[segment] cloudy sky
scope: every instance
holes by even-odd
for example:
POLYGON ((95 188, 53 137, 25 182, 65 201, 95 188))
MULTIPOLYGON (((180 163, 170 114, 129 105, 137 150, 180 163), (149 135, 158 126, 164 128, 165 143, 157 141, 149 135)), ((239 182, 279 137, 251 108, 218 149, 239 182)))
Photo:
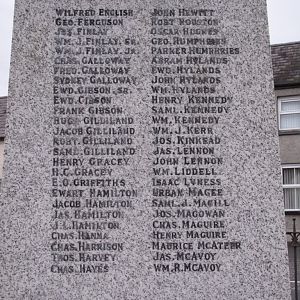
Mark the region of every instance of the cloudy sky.
MULTIPOLYGON (((300 9, 300 0, 267 0, 268 4, 269 21, 270 29, 271 44, 283 43, 296 41, 300 41, 300 19, 299 15, 300 9)), ((1 27, 0 36, 0 96, 8 95, 7 93, 10 53, 13 17, 14 0, 0 0, 0 29, 1 27)))

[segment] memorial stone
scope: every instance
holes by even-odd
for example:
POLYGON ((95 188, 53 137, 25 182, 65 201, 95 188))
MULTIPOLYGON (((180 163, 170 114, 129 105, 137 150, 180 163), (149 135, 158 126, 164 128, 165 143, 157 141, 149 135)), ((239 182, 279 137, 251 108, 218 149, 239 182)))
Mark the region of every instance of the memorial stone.
POLYGON ((266 4, 264 0, 165 0, 109 0, 62 0, 58 1, 16 0, 10 81, 5 163, 1 203, 1 299, 7 299, 170 300, 268 300, 289 299, 288 272, 275 107, 268 34, 266 4))

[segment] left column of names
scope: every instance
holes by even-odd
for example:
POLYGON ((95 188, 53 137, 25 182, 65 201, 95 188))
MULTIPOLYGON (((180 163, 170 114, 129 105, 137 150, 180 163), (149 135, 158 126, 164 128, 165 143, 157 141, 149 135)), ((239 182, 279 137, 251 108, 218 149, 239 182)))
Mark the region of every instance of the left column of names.
POLYGON ((133 10, 119 10, 100 8, 83 10, 69 9, 56 9, 53 14, 56 30, 54 37, 53 86, 53 108, 52 190, 51 251, 51 272, 57 274, 105 273, 111 270, 126 247, 126 244, 121 232, 124 228, 124 219, 134 208, 134 201, 138 196, 137 188, 127 182, 125 170, 129 170, 136 152, 135 134, 136 128, 134 115, 126 109, 126 101, 130 101, 130 96, 137 83, 137 77, 133 76, 131 67, 132 59, 137 53, 135 38, 122 34, 127 22, 135 16, 133 10))

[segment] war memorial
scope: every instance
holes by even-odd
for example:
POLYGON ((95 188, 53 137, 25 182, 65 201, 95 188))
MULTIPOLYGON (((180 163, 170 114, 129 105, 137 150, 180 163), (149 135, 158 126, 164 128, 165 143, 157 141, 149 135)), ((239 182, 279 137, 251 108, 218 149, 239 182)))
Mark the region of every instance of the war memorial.
POLYGON ((16 0, 5 148, 4 177, 1 198, 1 267, 0 299, 165 300, 290 300, 287 253, 280 172, 279 153, 266 6, 265 0, 228 0, 178 1, 136 0, 116 1, 94 0, 30 1, 16 0))

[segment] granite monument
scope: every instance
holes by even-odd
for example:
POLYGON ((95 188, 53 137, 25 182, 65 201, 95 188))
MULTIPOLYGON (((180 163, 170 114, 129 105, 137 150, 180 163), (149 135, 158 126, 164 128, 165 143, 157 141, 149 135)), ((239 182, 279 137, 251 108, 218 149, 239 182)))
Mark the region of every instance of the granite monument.
POLYGON ((289 299, 288 272, 276 120, 265 0, 180 0, 128 0, 124 1, 92 0, 62 0, 58 1, 16 0, 10 82, 5 164, 1 203, 1 299, 169 300, 284 300, 289 299))

